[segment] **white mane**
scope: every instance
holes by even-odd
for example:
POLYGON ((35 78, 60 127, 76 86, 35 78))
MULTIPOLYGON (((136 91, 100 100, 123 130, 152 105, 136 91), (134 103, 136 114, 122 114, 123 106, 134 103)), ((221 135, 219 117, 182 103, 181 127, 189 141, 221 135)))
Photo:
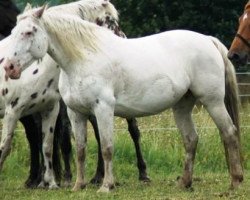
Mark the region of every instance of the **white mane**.
POLYGON ((96 37, 98 30, 103 30, 108 32, 112 32, 109 30, 101 27, 87 21, 81 19, 72 15, 62 15, 58 13, 47 13, 45 12, 41 19, 43 24, 45 25, 45 28, 48 32, 53 34, 56 39, 60 42, 58 43, 63 44, 65 52, 73 58, 78 58, 84 56, 84 49, 88 49, 88 50, 93 52, 97 51, 98 47, 97 37, 96 37))
MULTIPOLYGON (((82 0, 75 2, 61 5, 47 9, 44 16, 44 22, 47 26, 50 32, 54 33, 59 42, 65 44, 65 51, 73 57, 77 57, 82 56, 83 50, 86 45, 92 50, 96 51, 96 43, 94 42, 96 39, 93 33, 92 28, 83 28, 79 23, 84 21, 82 20, 75 20, 76 17, 83 19, 90 22, 94 22, 101 26, 108 28, 110 26, 105 23, 109 23, 109 19, 116 24, 119 29, 118 20, 118 13, 114 6, 107 0, 82 0), (84 48, 79 42, 79 40, 84 40, 84 48), (67 16, 67 19, 61 15, 67 16), (103 23, 102 25, 97 23, 103 23)), ((18 16, 17 19, 19 21, 28 17, 32 17, 32 14, 36 8, 32 8, 28 3, 23 13, 18 16)), ((125 36, 122 31, 120 31, 115 28, 113 32, 123 37, 125 36)), ((35 21, 37 19, 33 18, 35 21)))

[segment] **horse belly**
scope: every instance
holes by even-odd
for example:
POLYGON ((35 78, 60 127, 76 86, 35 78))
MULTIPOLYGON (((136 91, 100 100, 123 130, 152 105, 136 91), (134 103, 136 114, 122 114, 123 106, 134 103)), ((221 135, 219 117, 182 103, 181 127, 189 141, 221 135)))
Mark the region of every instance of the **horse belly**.
POLYGON ((183 87, 178 86, 169 79, 160 79, 149 85, 144 85, 144 87, 139 89, 138 88, 134 89, 130 89, 127 93, 123 93, 122 95, 117 98, 115 109, 115 115, 123 117, 139 117, 157 114, 175 105, 186 92, 188 90, 187 85, 183 87))

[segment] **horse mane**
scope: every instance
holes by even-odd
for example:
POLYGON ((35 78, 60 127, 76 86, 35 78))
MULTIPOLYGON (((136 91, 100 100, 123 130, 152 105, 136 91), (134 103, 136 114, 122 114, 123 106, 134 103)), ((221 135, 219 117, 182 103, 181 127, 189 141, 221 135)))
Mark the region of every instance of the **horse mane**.
POLYGON ((50 33, 52 33, 59 42, 59 43, 64 45, 64 51, 73 58, 82 58, 84 55, 84 50, 88 50, 94 52, 98 50, 97 34, 98 30, 102 29, 108 32, 112 32, 110 30, 102 28, 93 23, 83 20, 78 17, 71 15, 63 15, 59 13, 50 13, 45 12, 41 19, 43 24, 45 25, 45 29, 50 33))
POLYGON ((118 16, 118 12, 113 5, 107 0, 82 0, 75 2, 61 5, 54 7, 49 8, 48 11, 53 11, 53 12, 57 11, 62 13, 73 14, 78 16, 85 20, 92 22, 96 22, 97 18, 104 21, 107 16, 107 14, 117 21, 119 20, 118 16))
MULTIPOLYGON (((69 15, 76 16, 80 18, 88 21, 93 22, 99 25, 110 29, 117 35, 122 37, 126 37, 124 33, 120 30, 118 22, 119 18, 118 17, 118 12, 111 2, 110 4, 109 0, 82 0, 80 1, 74 2, 53 7, 49 8, 46 11, 48 17, 51 12, 50 18, 54 16, 56 12, 56 15, 65 15, 66 12, 68 16, 69 15)), ((58 17, 59 19, 57 19, 58 23, 51 23, 49 19, 47 19, 46 23, 51 30, 50 31, 54 33, 59 41, 66 45, 67 45, 67 53, 71 54, 71 56, 75 56, 80 57, 78 56, 82 55, 83 48, 80 52, 80 46, 77 51, 71 52, 74 46, 74 48, 80 45, 78 40, 75 44, 75 41, 69 40, 69 35, 73 35, 79 33, 81 40, 83 35, 85 39, 87 35, 90 35, 91 33, 93 38, 93 33, 89 28, 87 32, 86 31, 80 30, 79 26, 72 26, 72 24, 77 23, 72 21, 66 25, 65 20, 59 20, 63 17, 58 17), (60 29, 66 29, 68 35, 62 36, 56 31, 60 29), (64 24, 64 28, 60 25, 64 24)), ((32 17, 32 13, 36 8, 32 8, 31 4, 27 4, 24 12, 17 17, 18 21, 19 21, 27 17, 32 17)), ((89 42, 85 41, 92 50, 96 50, 96 46, 91 39, 89 42)))
MULTIPOLYGON (((79 1, 66 4, 59 5, 54 7, 47 8, 47 12, 58 12, 63 14, 68 13, 66 14, 71 14, 77 16, 81 17, 80 18, 91 22, 106 21, 107 16, 111 17, 114 21, 118 22, 119 21, 118 12, 114 6, 114 5, 109 2, 109 0, 83 0, 79 1)), ((17 16, 17 21, 19 21, 24 18, 30 15, 36 7, 33 7, 28 3, 25 8, 23 13, 17 16)))

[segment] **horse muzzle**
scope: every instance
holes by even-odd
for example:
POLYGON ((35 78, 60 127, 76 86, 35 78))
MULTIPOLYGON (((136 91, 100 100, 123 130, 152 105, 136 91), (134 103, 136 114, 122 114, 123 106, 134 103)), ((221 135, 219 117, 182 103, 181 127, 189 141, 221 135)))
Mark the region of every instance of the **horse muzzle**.
POLYGON ((9 78, 14 79, 19 79, 21 75, 21 71, 20 67, 16 66, 11 62, 9 61, 11 60, 6 59, 4 63, 3 62, 3 66, 6 72, 6 76, 5 74, 6 80, 9 76, 9 78))
POLYGON ((245 52, 239 52, 233 51, 229 51, 227 56, 233 64, 237 67, 245 65, 248 63, 248 54, 245 52))

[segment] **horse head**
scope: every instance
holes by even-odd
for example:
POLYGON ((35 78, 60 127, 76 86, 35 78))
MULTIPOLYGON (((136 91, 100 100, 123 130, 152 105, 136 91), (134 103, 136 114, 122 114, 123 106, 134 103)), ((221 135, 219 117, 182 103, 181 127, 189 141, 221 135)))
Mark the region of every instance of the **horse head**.
POLYGON ((247 63, 250 58, 250 2, 248 2, 245 7, 244 12, 240 17, 239 20, 239 25, 237 33, 232 43, 228 53, 228 57, 231 61, 237 65, 243 65, 247 64, 247 63))
POLYGON ((17 79, 21 77, 21 72, 25 69, 36 60, 44 57, 47 52, 48 48, 48 38, 46 32, 42 27, 39 20, 42 16, 47 6, 42 7, 33 9, 26 10, 23 14, 18 17, 18 21, 16 27, 12 31, 8 48, 7 49, 6 56, 3 63, 2 63, 4 68, 6 72, 6 76, 13 79, 17 79))

